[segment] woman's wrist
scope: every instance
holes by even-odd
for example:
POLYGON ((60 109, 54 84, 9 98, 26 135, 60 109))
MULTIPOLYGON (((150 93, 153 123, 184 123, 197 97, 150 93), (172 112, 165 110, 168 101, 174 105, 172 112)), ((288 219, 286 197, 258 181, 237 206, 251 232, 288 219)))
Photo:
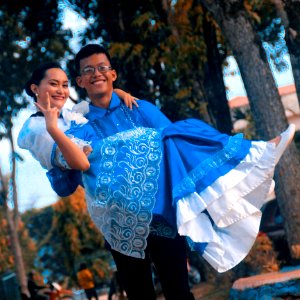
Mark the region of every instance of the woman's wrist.
POLYGON ((59 129, 56 124, 48 124, 50 125, 46 125, 46 128, 50 135, 52 135, 56 133, 57 133, 57 132, 59 129))

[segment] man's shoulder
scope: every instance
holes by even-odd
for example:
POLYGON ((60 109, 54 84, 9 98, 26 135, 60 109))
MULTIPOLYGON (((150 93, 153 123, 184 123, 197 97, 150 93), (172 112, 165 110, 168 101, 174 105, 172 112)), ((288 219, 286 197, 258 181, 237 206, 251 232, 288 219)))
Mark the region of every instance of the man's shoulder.
POLYGON ((85 123, 81 123, 77 124, 76 122, 72 122, 71 126, 64 132, 68 135, 71 135, 77 137, 83 138, 83 136, 88 135, 93 132, 94 132, 94 126, 93 126, 95 119, 93 120, 89 120, 85 123))
POLYGON ((145 110, 157 110, 155 111, 159 110, 157 106, 148 100, 142 99, 140 100, 137 101, 137 102, 139 106, 138 109, 145 110))
POLYGON ((144 99, 140 99, 136 102, 139 104, 146 105, 155 106, 155 104, 153 104, 150 100, 144 99))

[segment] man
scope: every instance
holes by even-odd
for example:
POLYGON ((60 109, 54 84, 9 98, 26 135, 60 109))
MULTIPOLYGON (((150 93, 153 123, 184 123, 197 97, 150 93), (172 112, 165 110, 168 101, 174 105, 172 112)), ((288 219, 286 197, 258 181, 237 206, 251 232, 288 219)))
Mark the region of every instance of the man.
MULTIPOLYGON (((155 219, 164 211, 170 223, 174 223, 175 216, 172 212, 171 203, 164 203, 154 200, 156 199, 170 196, 161 185, 166 174, 159 174, 159 165, 163 159, 162 154, 157 149, 158 138, 150 132, 149 137, 146 131, 146 142, 154 145, 149 154, 149 171, 148 182, 144 182, 142 190, 137 184, 136 188, 144 194, 140 202, 146 202, 138 214, 129 214, 123 218, 127 223, 133 218, 133 225, 142 217, 148 220, 140 222, 146 226, 131 226, 119 228, 125 236, 129 230, 133 231, 133 238, 130 243, 126 243, 126 239, 119 241, 120 237, 114 238, 117 232, 112 232, 115 223, 108 217, 106 221, 99 220, 107 211, 99 211, 95 199, 96 195, 89 191, 98 189, 90 188, 88 179, 84 182, 89 209, 93 219, 104 234, 108 247, 112 254, 127 295, 130 300, 152 300, 156 299, 152 280, 151 263, 154 263, 160 277, 163 291, 167 300, 185 300, 194 299, 189 287, 186 259, 185 239, 179 236, 173 228, 169 226, 167 220, 155 219), (152 175, 156 180, 149 181, 152 175)), ((162 129, 171 123, 156 107, 145 101, 139 101, 139 108, 131 112, 127 110, 113 91, 113 84, 117 77, 116 71, 112 68, 108 52, 102 47, 96 44, 88 44, 77 53, 75 60, 75 65, 79 75, 76 80, 79 87, 85 89, 91 101, 90 110, 86 117, 99 134, 98 138, 104 140, 111 135, 126 134, 128 129, 141 127, 162 129)), ((120 197, 111 207, 116 207, 122 200, 133 212, 134 203, 130 202, 129 197, 120 197)), ((110 180, 108 176, 98 177, 97 182, 104 182, 99 193, 105 197, 105 193, 109 193, 111 186, 105 191, 105 180, 110 180)), ((92 167, 86 172, 88 176, 93 177, 93 156, 102 149, 94 149, 89 159, 92 167)), ((128 155, 136 155, 136 152, 127 152, 128 155)), ((109 154, 110 149, 108 145, 105 151, 109 154)), ((111 166, 111 162, 107 160, 107 167, 111 166)), ((124 160, 121 154, 119 160, 124 160)), ((139 156, 136 161, 143 157, 139 156)))
POLYGON ((93 297, 97 300, 98 298, 97 292, 95 286, 95 284, 92 272, 88 269, 86 264, 85 263, 81 263, 78 271, 76 275, 77 275, 77 278, 79 286, 83 289, 84 289, 86 296, 89 299, 87 300, 92 300, 93 297))
POLYGON ((295 126, 291 125, 281 135, 270 141, 251 141, 244 139, 242 135, 227 136, 202 121, 190 119, 170 124, 169 120, 154 106, 146 101, 139 101, 139 107, 131 111, 122 104, 112 88, 113 84, 117 77, 116 71, 111 67, 109 54, 101 46, 92 44, 82 48, 76 56, 75 62, 78 73, 77 82, 80 87, 85 89, 92 102, 86 115, 90 122, 72 128, 66 132, 67 136, 57 128, 57 111, 47 100, 46 107, 37 105, 45 117, 47 129, 59 147, 53 149, 52 164, 63 168, 71 166, 66 161, 72 162, 72 168, 82 170, 88 208, 92 218, 103 234, 114 259, 126 292, 130 299, 155 299, 151 273, 151 261, 155 266, 161 282, 165 298, 169 300, 195 299, 189 290, 184 236, 186 236, 190 247, 198 252, 219 272, 224 272, 238 264, 249 252, 258 233, 261 216, 260 207, 264 204, 271 185, 275 165, 294 136, 295 126), (89 144, 93 150, 89 155, 87 165, 84 153, 74 154, 79 149, 71 150, 78 145, 81 149, 89 144))

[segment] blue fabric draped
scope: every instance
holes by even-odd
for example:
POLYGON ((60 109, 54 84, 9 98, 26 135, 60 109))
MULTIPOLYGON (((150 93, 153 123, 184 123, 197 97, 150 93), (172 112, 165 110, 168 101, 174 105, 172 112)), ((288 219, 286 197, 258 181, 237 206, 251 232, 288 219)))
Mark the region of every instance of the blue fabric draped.
POLYGON ((226 135, 219 132, 212 127, 201 121, 194 119, 190 119, 177 122, 165 128, 162 132, 162 138, 165 149, 165 156, 167 160, 167 168, 170 175, 169 184, 172 188, 173 206, 180 199, 189 194, 195 192, 199 193, 214 182, 218 178, 224 175, 237 166, 242 159, 247 155, 251 146, 251 142, 244 139, 242 134, 231 136, 226 135))
POLYGON ((81 171, 66 169, 68 170, 63 170, 59 168, 55 167, 46 172, 46 175, 48 179, 53 190, 61 197, 66 197, 70 195, 75 192, 75 191, 79 185, 83 186, 82 179, 82 175, 81 171))

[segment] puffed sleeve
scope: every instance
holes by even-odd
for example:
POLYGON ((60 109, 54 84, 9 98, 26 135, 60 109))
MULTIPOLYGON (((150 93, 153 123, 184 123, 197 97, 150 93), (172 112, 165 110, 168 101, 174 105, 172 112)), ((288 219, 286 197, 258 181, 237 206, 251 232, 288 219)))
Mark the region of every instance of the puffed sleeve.
POLYGON ((20 148, 28 150, 35 159, 39 161, 42 167, 48 170, 52 168, 51 159, 51 155, 54 142, 52 138, 48 133, 46 129, 45 121, 44 117, 29 117, 24 124, 18 136, 17 143, 20 148))

